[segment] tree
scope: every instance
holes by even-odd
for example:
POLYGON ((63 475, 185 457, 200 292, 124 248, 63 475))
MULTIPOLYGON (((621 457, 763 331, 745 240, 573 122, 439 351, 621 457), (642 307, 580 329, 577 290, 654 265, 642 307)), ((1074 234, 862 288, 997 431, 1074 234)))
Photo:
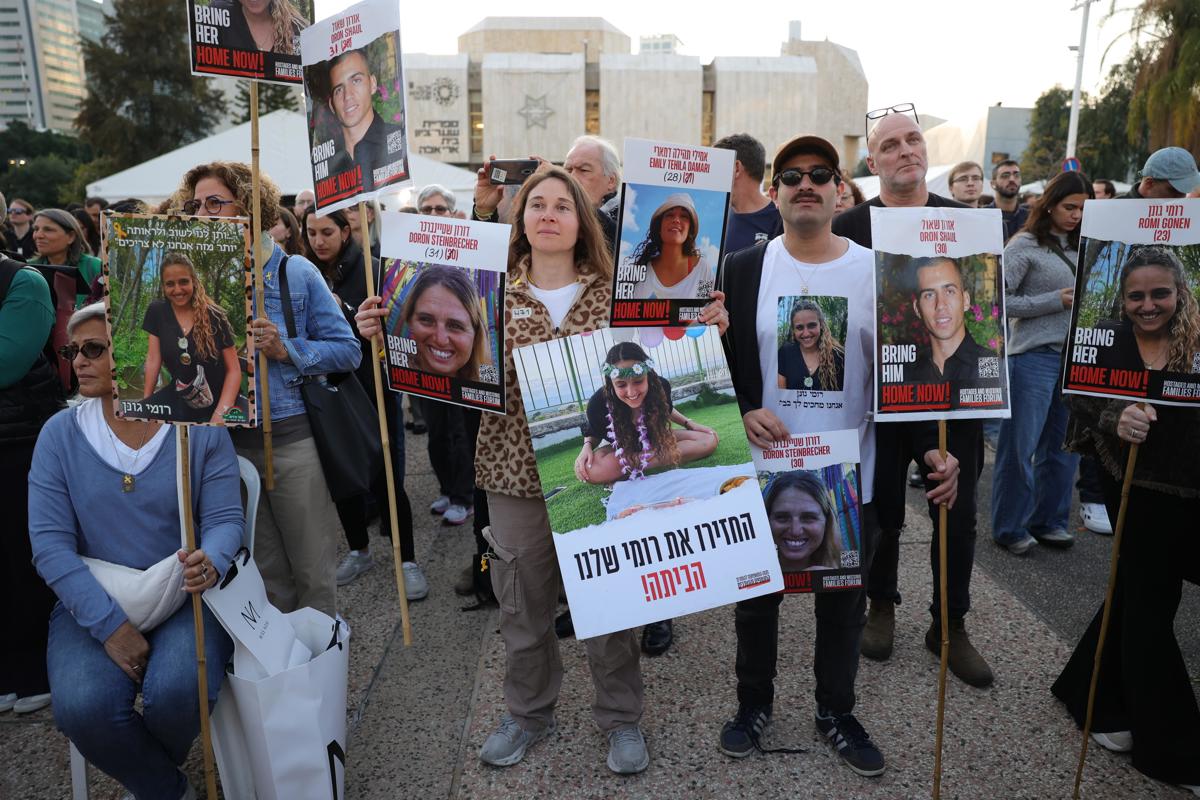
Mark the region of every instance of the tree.
POLYGON ((1128 117, 1130 139, 1135 138, 1141 126, 1149 124, 1149 146, 1154 149, 1169 145, 1179 146, 1194 152, 1200 150, 1200 4, 1195 0, 1144 0, 1134 14, 1131 32, 1146 54, 1138 69, 1128 117))
MULTIPOLYGON (((1071 92, 1057 84, 1042 94, 1035 103, 1029 126, 1029 141, 1021 160, 1021 172, 1026 181, 1048 178, 1060 171, 1064 155, 1068 129, 1071 92)), ((1086 95, 1081 95, 1082 104, 1086 95)))
MULTIPOLYGON (((279 109, 294 111, 300 111, 299 94, 298 88, 279 84, 259 82, 259 114, 263 115, 279 109)), ((250 100, 249 81, 240 81, 234 103, 237 120, 244 123, 250 120, 250 100)))
MULTIPOLYGON (((0 176, 0 189, 8 198, 17 197, 27 200, 37 208, 56 207, 60 205, 58 196, 59 188, 71 180, 76 165, 75 161, 68 161, 56 154, 39 156, 28 160, 24 165, 10 169, 0 176)), ((75 202, 82 202, 83 198, 78 197, 75 202)))
POLYGON ((192 76, 187 35, 187 4, 180 2, 165 3, 160 0, 119 0, 101 43, 82 41, 88 92, 76 121, 82 142, 91 145, 99 156, 108 157, 117 169, 126 168, 205 136, 224 112, 224 98, 206 79, 192 76))

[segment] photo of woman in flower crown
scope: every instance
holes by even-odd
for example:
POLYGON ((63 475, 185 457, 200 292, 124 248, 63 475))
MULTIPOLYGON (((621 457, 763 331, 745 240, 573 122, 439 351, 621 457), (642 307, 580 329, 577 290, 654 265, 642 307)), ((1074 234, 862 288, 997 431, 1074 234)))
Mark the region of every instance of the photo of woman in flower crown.
POLYGON ((609 349, 601 369, 605 385, 593 394, 587 405, 583 445, 575 463, 575 474, 582 481, 593 484, 609 484, 621 480, 638 480, 646 477, 647 471, 662 467, 675 467, 711 456, 719 444, 719 437, 713 429, 693 421, 674 408, 670 383, 656 372, 654 363, 639 344, 631 341, 618 343, 609 349))

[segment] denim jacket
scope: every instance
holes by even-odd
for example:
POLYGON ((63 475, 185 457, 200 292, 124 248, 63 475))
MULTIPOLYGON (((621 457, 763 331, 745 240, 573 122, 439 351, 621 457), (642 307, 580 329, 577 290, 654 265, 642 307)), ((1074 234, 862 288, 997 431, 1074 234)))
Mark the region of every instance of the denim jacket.
MULTIPOLYGON (((301 256, 290 256, 288 262, 288 283, 297 333, 296 339, 288 336, 279 287, 279 269, 286 255, 277 245, 271 257, 264 266, 264 299, 267 318, 278 327, 280 339, 290 356, 290 363, 268 359, 268 380, 271 420, 277 421, 302 414, 306 411, 300 389, 305 377, 331 373, 352 371, 359 365, 362 355, 359 341, 347 322, 321 274, 313 264, 301 256)), ((256 387, 261 393, 261 382, 256 387)))

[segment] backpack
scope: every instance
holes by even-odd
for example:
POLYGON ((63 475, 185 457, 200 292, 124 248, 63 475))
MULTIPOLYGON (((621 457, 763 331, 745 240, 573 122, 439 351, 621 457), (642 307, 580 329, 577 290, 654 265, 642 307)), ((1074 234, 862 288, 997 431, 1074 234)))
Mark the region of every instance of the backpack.
MULTIPOLYGON (((75 281, 60 272, 54 271, 49 282, 51 301, 55 311, 55 320, 43 350, 43 355, 49 364, 54 367, 64 391, 70 394, 75 388, 75 378, 71 364, 60 358, 57 350, 68 343, 67 323, 74 312, 75 281)), ((13 280, 21 269, 29 269, 42 274, 37 268, 9 258, 0 258, 0 305, 2 305, 13 280)))

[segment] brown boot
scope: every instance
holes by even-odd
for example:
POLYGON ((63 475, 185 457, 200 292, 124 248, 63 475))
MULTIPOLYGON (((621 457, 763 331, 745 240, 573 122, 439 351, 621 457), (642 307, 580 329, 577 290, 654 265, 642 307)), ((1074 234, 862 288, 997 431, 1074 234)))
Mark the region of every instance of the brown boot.
POLYGON ((893 652, 895 619, 895 604, 891 602, 871 600, 866 623, 863 633, 860 650, 862 655, 873 660, 882 661, 888 659, 893 652))
MULTIPOLYGON (((993 684, 994 678, 992 670, 984 659, 971 643, 966 632, 964 618, 955 619, 949 619, 949 644, 948 665, 951 672, 967 684, 979 688, 984 688, 993 684)), ((925 636, 926 647, 936 656, 940 658, 941 646, 940 621, 935 618, 925 636)))

